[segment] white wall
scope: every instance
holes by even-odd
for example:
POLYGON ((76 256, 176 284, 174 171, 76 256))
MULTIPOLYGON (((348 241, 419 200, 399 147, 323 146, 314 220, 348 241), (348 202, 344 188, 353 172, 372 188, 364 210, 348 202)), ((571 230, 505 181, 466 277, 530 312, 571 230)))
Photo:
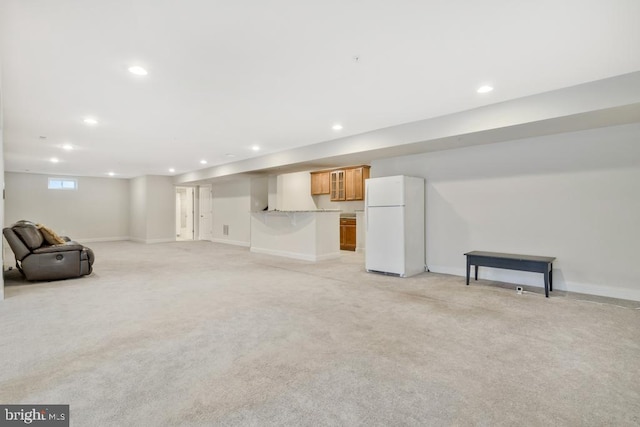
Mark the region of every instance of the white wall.
POLYGON ((130 228, 131 240, 146 243, 151 243, 175 241, 175 188, 171 177, 163 176, 153 176, 149 175, 131 179, 129 184, 131 197, 130 221, 130 228))
POLYGON ((278 208, 278 196, 277 191, 278 179, 277 175, 272 175, 268 177, 268 210, 274 210, 278 208))
MULTIPOLYGON (((2 79, 0 74, 0 181, 2 181, 3 196, 0 200, 0 224, 4 224, 4 191, 5 187, 4 168, 3 133, 4 135, 3 126, 3 98, 2 85, 1 83, 2 79)), ((4 300, 4 280, 2 275, 0 278, 0 301, 4 300)), ((2 265, 4 265, 4 249, 1 256, 3 257, 2 261, 2 265)))
MULTIPOLYGON (((554 288, 559 289, 636 300, 640 300, 640 263, 636 260, 640 238, 640 125, 635 124, 445 151, 380 160, 372 163, 372 176, 386 176, 398 174, 421 176, 427 178, 426 201, 427 264, 432 271, 460 275, 466 274, 464 252, 475 250, 517 253, 557 257, 554 267, 554 288)), ((496 269, 480 268, 480 277, 513 283, 542 286, 542 275, 496 269)))
POLYGON ((78 190, 48 190, 48 175, 25 173, 8 172, 4 174, 6 188, 5 227, 21 219, 29 220, 47 225, 61 235, 67 235, 75 240, 82 241, 125 240, 129 238, 129 180, 113 178, 71 177, 78 180, 78 190))
POLYGON ((143 176, 130 179, 130 213, 129 217, 130 223, 130 238, 135 241, 142 242, 146 241, 146 222, 147 212, 146 199, 147 195, 146 182, 146 178, 143 176))
POLYGON ((213 197, 212 201, 213 213, 213 241, 246 246, 250 246, 250 222, 251 200, 251 179, 247 177, 240 177, 230 181, 213 183, 212 186, 213 197), (229 232, 228 236, 223 234, 223 228, 224 224, 228 226, 229 232))
POLYGON ((174 232, 175 224, 175 188, 173 184, 173 178, 168 176, 160 176, 150 175, 146 177, 147 179, 147 235, 146 239, 147 243, 174 241, 176 237, 174 232))
POLYGON ((277 210, 316 210, 317 208, 313 199, 310 193, 310 173, 306 172, 300 172, 277 175, 277 210))
POLYGON ((268 197, 268 187, 269 177, 257 177, 251 179, 250 183, 251 189, 251 211, 261 211, 269 205, 268 197))

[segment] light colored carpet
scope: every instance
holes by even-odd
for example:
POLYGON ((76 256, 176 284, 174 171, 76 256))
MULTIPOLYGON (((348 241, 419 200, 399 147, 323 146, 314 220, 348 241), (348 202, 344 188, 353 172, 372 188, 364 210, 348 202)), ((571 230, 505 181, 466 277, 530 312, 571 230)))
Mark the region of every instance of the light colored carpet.
POLYGON ((479 282, 465 287, 463 278, 429 273, 406 279, 364 273, 362 255, 345 252, 341 260, 312 263, 249 253, 246 248, 203 242, 182 242, 148 245, 125 242, 92 243, 96 256, 95 272, 90 277, 42 284, 26 284, 13 272, 7 273, 6 301, 0 303, 0 403, 70 403, 72 426, 342 425, 595 425, 640 425, 640 311, 637 303, 582 298, 554 292, 548 300, 539 291, 518 296, 514 290, 479 282))

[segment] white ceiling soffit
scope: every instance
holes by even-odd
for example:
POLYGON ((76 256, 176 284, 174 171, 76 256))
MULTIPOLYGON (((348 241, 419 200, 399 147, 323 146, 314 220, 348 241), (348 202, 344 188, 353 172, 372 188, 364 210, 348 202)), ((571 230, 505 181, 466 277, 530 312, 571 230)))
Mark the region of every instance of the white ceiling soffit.
POLYGON ((484 144, 545 135, 640 122, 640 72, 625 75, 479 108, 463 112, 391 127, 327 142, 308 146, 184 174, 176 177, 176 182, 186 182, 213 178, 251 171, 290 171, 370 162, 375 159, 484 144))
POLYGON ((204 0, 159 1, 139 0, 4 0, 0 2, 0 45, 6 170, 96 176, 113 170, 118 178, 145 175, 178 175, 203 168, 199 161, 206 158, 208 167, 238 169, 265 155, 297 158, 289 150, 434 118, 634 72, 640 71, 640 0, 543 0, 524 2, 508 0, 467 1, 403 0, 362 1, 246 0, 219 2, 204 0), (144 66, 147 76, 133 75, 126 70, 133 65, 144 66), (479 95, 475 90, 488 83, 495 91, 479 95), (87 116, 98 118, 98 125, 87 126, 82 121, 87 116), (339 132, 331 129, 337 122, 344 127, 339 132), (61 149, 67 143, 73 146, 72 152, 61 149))

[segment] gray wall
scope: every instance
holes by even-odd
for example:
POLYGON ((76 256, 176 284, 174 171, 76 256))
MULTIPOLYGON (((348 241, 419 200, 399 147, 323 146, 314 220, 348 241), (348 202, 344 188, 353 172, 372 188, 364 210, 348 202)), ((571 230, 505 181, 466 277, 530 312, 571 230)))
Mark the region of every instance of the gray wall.
MULTIPOLYGON (((554 288, 577 292, 640 300, 640 265, 637 261, 637 246, 640 241, 640 124, 635 124, 451 150, 381 160, 372 163, 372 177, 402 174, 426 177, 427 182, 426 211, 427 264, 432 271, 460 275, 465 275, 465 252, 475 250, 517 253, 557 257, 554 267, 554 288)), ((494 269, 481 269, 480 277, 507 282, 542 286, 542 275, 494 269)))
POLYGON ((6 187, 5 225, 9 225, 20 219, 25 219, 45 224, 61 235, 67 235, 75 240, 86 241, 121 240, 129 238, 129 180, 113 178, 71 177, 78 180, 78 190, 51 190, 47 188, 49 175, 25 173, 8 172, 4 174, 6 187))

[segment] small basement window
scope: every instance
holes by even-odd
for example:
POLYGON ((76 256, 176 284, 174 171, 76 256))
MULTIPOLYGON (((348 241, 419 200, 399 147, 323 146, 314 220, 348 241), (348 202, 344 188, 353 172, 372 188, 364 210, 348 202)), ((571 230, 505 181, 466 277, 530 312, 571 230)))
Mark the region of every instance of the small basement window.
POLYGON ((77 190, 77 179, 61 178, 48 178, 48 189, 61 190, 77 190))

